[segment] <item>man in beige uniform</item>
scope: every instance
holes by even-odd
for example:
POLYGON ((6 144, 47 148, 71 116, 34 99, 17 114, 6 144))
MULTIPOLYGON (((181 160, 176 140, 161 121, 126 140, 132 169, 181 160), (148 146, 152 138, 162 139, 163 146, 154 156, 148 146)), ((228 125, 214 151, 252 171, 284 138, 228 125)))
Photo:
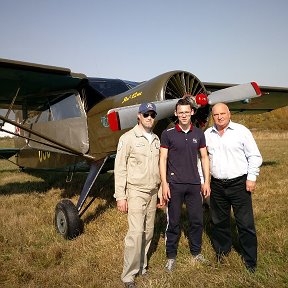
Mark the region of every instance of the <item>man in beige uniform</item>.
MULTIPOLYGON (((155 215, 157 200, 157 194, 160 185, 159 164, 159 160, 160 142, 158 136, 153 133, 152 129, 156 115, 156 106, 152 103, 144 103, 140 105, 138 113, 138 124, 132 129, 120 137, 116 155, 114 172, 115 176, 115 192, 114 197, 116 198, 118 211, 128 213, 128 232, 125 238, 124 261, 123 271, 121 278, 126 287, 132 288, 135 287, 134 279, 136 275, 142 275, 146 273, 147 263, 147 253, 153 236, 155 215)), ((160 205, 162 205, 162 195, 159 195, 160 201, 160 205)))

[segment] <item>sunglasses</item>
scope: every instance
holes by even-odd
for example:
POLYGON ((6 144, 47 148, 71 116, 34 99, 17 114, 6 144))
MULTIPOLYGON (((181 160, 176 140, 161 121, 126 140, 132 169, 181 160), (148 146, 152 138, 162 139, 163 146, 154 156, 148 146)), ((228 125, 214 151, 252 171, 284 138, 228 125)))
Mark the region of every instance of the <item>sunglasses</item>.
POLYGON ((142 114, 144 118, 148 118, 146 117, 151 116, 152 119, 155 119, 156 115, 156 113, 154 112, 146 112, 148 113, 144 113, 142 114))

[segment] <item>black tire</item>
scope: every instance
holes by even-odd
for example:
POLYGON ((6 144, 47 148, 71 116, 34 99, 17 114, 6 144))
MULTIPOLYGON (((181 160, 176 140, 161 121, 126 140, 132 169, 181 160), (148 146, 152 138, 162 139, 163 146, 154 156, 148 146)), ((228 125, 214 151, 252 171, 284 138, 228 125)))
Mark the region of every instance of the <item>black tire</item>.
POLYGON ((69 200, 68 199, 64 199, 56 205, 55 212, 55 220, 54 218, 55 225, 57 232, 61 234, 65 239, 72 239, 78 236, 82 233, 84 228, 83 221, 80 219, 78 211, 74 204, 69 200))

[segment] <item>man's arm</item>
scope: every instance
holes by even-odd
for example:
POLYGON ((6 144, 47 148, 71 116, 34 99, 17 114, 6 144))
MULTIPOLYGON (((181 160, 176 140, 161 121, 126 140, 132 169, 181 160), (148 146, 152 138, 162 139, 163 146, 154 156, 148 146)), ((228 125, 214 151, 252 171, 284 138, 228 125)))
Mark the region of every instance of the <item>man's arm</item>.
POLYGON ((126 212, 128 211, 128 207, 126 194, 127 172, 127 162, 128 156, 127 149, 127 144, 124 138, 125 137, 120 137, 118 145, 117 150, 114 166, 115 189, 114 197, 116 198, 118 210, 122 212, 126 212))
POLYGON ((202 148, 199 149, 201 158, 200 159, 204 176, 204 184, 201 186, 203 187, 202 192, 205 198, 209 197, 210 195, 211 190, 210 189, 210 167, 209 158, 206 147, 202 148))
POLYGON ((259 175, 260 167, 262 163, 263 160, 255 140, 251 132, 246 128, 247 129, 245 134, 243 138, 244 138, 244 151, 248 164, 247 179, 252 181, 256 181, 256 177, 259 175))
POLYGON ((164 201, 169 201, 169 200, 171 196, 169 186, 166 175, 167 173, 167 163, 168 153, 168 149, 166 148, 161 147, 160 150, 160 173, 162 189, 162 193, 164 201))
POLYGON ((252 192, 256 189, 256 179, 259 174, 260 168, 261 165, 263 160, 255 140, 250 130, 246 128, 247 129, 245 135, 244 140, 244 151, 246 158, 248 162, 248 167, 246 185, 246 190, 252 192))

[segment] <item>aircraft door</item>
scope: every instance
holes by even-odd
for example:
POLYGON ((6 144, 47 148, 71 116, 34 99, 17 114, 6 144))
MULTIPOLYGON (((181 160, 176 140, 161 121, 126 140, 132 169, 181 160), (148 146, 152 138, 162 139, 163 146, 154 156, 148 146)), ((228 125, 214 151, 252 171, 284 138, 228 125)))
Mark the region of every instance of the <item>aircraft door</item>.
MULTIPOLYGON (((80 152, 85 153, 89 150, 89 145, 87 121, 87 117, 79 94, 77 92, 52 105, 49 105, 49 108, 39 113, 32 117, 27 119, 26 124, 30 124, 30 128, 56 141, 72 148, 80 152)), ((28 145, 33 148, 49 151, 59 151, 55 148, 50 147, 44 144, 50 142, 45 140, 35 135, 30 135, 31 138, 42 142, 43 144, 40 144, 29 140, 28 145)))

